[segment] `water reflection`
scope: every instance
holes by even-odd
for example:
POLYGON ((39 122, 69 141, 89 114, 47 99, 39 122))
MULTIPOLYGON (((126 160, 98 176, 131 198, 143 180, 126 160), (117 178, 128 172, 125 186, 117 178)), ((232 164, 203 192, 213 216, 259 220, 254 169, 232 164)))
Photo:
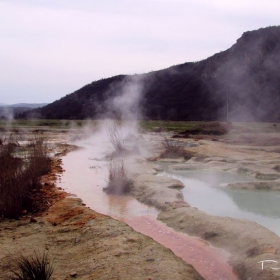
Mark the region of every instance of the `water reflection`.
POLYGON ((257 190, 251 191, 253 190, 232 190, 224 189, 223 191, 232 198, 233 201, 241 210, 258 214, 268 217, 275 218, 280 218, 280 193, 277 191, 257 190))
POLYGON ((63 167, 67 172, 64 173, 61 181, 58 185, 67 191, 74 194, 83 199, 85 204, 100 213, 116 217, 120 217, 144 215, 157 215, 158 211, 154 208, 143 204, 139 202, 130 196, 126 196, 108 195, 102 191, 104 187, 106 187, 108 176, 107 163, 100 154, 100 160, 93 160, 93 152, 95 157, 97 154, 96 150, 90 151, 88 148, 83 150, 75 151, 63 158, 63 167))
POLYGON ((175 170, 169 171, 165 166, 165 170, 161 175, 171 176, 179 180, 184 183, 185 187, 182 191, 185 199, 190 205, 196 207, 201 210, 212 215, 223 216, 252 220, 264 226, 273 231, 280 236, 280 192, 274 191, 250 190, 239 190, 220 188, 218 186, 223 183, 227 183, 239 181, 248 181, 249 177, 222 172, 215 172, 206 170, 194 171, 173 171, 175 170))

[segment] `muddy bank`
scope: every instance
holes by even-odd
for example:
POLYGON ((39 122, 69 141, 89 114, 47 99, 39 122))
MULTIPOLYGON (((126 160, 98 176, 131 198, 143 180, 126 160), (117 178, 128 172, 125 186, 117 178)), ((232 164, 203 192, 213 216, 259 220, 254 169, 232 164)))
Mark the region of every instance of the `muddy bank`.
POLYGON ((35 218, 37 222, 30 223, 29 219, 17 221, 2 220, 0 224, 1 241, 0 246, 0 279, 7 279, 9 267, 12 263, 12 258, 22 253, 26 255, 31 254, 34 250, 42 252, 47 250, 55 265, 54 279, 70 279, 70 273, 74 272, 78 275, 74 279, 175 279, 202 279, 192 266, 188 265, 169 250, 154 241, 150 238, 136 232, 124 223, 115 220, 107 216, 99 214, 83 206, 81 200, 76 198, 65 198, 52 206, 43 216, 35 218))

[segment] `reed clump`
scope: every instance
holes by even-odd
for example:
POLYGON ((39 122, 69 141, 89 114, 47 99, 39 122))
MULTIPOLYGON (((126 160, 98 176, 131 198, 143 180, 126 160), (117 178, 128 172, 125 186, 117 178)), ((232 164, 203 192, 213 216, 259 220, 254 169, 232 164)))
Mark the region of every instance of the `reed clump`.
POLYGON ((164 151, 160 154, 159 158, 177 158, 182 157, 186 160, 188 160, 194 156, 194 153, 185 149, 183 146, 180 146, 178 141, 170 140, 166 138, 164 138, 162 142, 163 150, 164 151))
POLYGON ((41 256, 38 252, 34 252, 35 253, 31 256, 26 257, 22 255, 16 259, 15 259, 11 269, 11 275, 9 279, 12 280, 50 280, 52 275, 54 271, 54 267, 53 262, 49 260, 48 254, 44 252, 41 256))
POLYGON ((19 151, 19 147, 12 142, 8 142, 0 146, 0 216, 10 218, 18 218, 24 209, 27 210, 32 210, 32 202, 30 194, 34 188, 40 188, 39 177, 49 172, 51 165, 46 146, 44 143, 43 139, 36 139, 30 143, 30 144, 19 151))
POLYGON ((39 183, 39 177, 49 172, 51 163, 48 153, 47 147, 44 142, 43 138, 39 137, 32 141, 28 146, 29 146, 27 152, 28 160, 27 158, 28 164, 28 169, 26 170, 29 178, 30 181, 31 179, 31 186, 34 187, 38 187, 39 183))
POLYGON ((112 144, 115 149, 116 152, 121 153, 125 150, 125 143, 123 135, 121 129, 116 123, 111 121, 107 123, 107 135, 108 133, 110 143, 112 144))
POLYGON ((111 161, 109 167, 109 178, 107 187, 103 189, 107 194, 115 194, 119 195, 126 194, 130 193, 132 188, 132 182, 128 177, 127 172, 125 168, 123 160, 115 159, 111 159, 111 161))
POLYGON ((109 157, 123 157, 127 156, 133 152, 129 150, 125 147, 125 139, 121 125, 116 123, 117 122, 109 121, 108 121, 106 125, 107 132, 108 138, 109 136, 109 141, 112 145, 114 147, 114 151, 112 153, 109 157))

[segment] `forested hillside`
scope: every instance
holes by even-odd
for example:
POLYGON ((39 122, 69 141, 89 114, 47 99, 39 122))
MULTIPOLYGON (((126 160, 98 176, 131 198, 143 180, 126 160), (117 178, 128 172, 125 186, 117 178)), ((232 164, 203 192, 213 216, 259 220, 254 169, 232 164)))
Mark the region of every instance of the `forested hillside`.
MULTIPOLYGON (((70 94, 42 108, 19 114, 18 117, 37 117, 51 119, 72 119, 101 118, 109 116, 120 117, 122 108, 112 105, 112 99, 123 94, 124 90, 128 92, 127 82, 131 88, 131 97, 136 87, 130 86, 134 83, 137 84, 137 89, 140 93, 140 97, 136 100, 134 106, 142 109, 138 111, 138 118, 169 120, 200 120, 259 121, 276 122, 280 120, 280 26, 274 26, 244 33, 231 48, 198 62, 190 62, 157 71, 139 75, 121 75, 93 82, 70 94)), ((130 102, 128 106, 133 106, 130 102)))

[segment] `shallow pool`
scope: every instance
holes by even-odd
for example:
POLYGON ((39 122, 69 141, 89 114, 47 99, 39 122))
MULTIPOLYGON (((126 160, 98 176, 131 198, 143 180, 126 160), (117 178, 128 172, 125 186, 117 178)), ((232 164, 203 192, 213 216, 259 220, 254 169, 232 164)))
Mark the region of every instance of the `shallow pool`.
POLYGON ((170 171, 165 165, 165 171, 159 175, 163 175, 170 176, 181 181, 186 186, 182 191, 185 199, 190 205, 212 215, 233 217, 234 218, 246 219, 254 221, 276 233, 280 237, 280 191, 252 190, 243 190, 222 188, 218 186, 223 183, 227 183, 239 181, 246 181, 253 180, 245 176, 237 175, 225 172, 204 170, 174 170, 170 171))

